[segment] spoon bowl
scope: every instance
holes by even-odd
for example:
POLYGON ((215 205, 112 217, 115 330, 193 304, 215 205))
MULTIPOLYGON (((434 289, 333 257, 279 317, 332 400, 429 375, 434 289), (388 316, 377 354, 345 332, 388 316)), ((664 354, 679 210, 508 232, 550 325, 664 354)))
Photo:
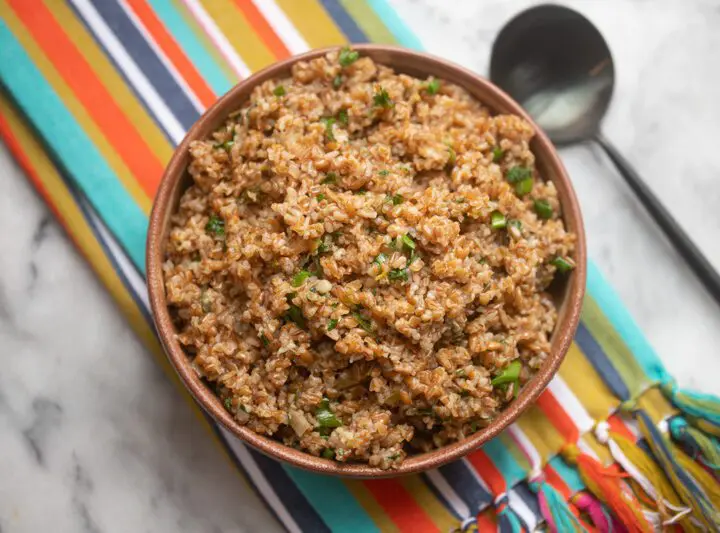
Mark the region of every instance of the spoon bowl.
POLYGON ((512 96, 523 106, 554 142, 561 144, 589 139, 598 133, 600 122, 607 110, 612 96, 615 75, 612 57, 608 46, 601 34, 589 20, 576 11, 558 5, 540 5, 518 14, 500 32, 493 45, 490 72, 491 79, 512 96))

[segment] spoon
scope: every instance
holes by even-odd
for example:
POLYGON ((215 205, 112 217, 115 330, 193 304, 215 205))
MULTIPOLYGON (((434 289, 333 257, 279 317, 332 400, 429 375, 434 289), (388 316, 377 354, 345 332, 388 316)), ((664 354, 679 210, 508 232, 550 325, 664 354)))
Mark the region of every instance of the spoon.
POLYGON ((649 188, 630 164, 602 134, 599 127, 611 100, 615 79, 613 59, 607 44, 595 26, 581 14, 569 8, 550 4, 533 7, 519 14, 507 23, 494 42, 491 55, 490 79, 519 102, 553 141, 559 145, 585 141, 594 141, 601 147, 638 198, 715 300, 720 304, 720 275, 649 188))

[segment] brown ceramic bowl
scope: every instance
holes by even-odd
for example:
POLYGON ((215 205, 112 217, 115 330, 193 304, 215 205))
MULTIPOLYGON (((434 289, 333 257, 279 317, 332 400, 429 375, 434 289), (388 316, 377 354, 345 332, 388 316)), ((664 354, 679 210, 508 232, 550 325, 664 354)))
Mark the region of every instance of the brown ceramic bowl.
POLYGON ((276 63, 241 82, 209 108, 190 130, 177 148, 163 176, 151 215, 147 248, 147 276, 149 296, 158 333, 170 361, 193 396, 211 416, 241 440, 269 456, 315 472, 343 476, 369 478, 414 473, 434 468, 464 456, 494 437, 515 420, 536 400, 557 371, 569 347, 578 324, 586 277, 586 252, 585 235, 578 202, 567 174, 551 142, 517 103, 492 83, 472 72, 445 60, 426 54, 397 47, 376 45, 355 45, 354 49, 380 63, 393 67, 397 71, 422 78, 432 75, 463 87, 494 111, 519 115, 534 125, 537 133, 530 146, 536 157, 536 164, 544 178, 554 181, 563 209, 563 217, 567 228, 577 235, 575 256, 576 268, 556 289, 555 294, 559 309, 558 321, 552 339, 551 354, 537 374, 525 385, 518 397, 488 426, 464 440, 430 452, 408 457, 396 470, 385 471, 363 464, 345 464, 317 457, 286 446, 280 442, 258 434, 234 420, 211 389, 206 386, 192 368, 189 359, 176 339, 176 332, 168 311, 161 268, 171 215, 176 210, 180 195, 191 184, 187 169, 189 160, 188 147, 191 141, 206 138, 225 121, 228 114, 242 105, 254 87, 268 80, 289 75, 291 66, 297 61, 308 60, 324 55, 329 49, 316 50, 276 63))

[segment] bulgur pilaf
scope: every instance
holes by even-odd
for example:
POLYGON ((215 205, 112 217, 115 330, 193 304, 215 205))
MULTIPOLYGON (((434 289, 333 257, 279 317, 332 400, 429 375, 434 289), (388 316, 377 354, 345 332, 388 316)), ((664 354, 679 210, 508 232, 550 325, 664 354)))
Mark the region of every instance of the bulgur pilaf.
POLYGON ((392 469, 409 454, 427 451, 461 439, 489 424, 547 358, 557 312, 546 290, 556 274, 571 270, 574 236, 565 230, 555 187, 538 175, 529 143, 534 133, 530 123, 515 115, 495 115, 460 87, 434 78, 423 80, 397 73, 348 48, 293 65, 291 78, 269 81, 255 88, 250 99, 209 139, 191 143, 191 184, 173 218, 164 267, 165 287, 180 339, 199 375, 210 383, 238 422, 313 455, 392 469))

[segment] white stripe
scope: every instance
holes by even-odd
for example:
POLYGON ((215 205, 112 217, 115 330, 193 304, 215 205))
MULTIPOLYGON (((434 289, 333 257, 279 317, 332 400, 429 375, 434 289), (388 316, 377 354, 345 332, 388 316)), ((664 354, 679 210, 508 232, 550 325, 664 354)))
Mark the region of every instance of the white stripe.
POLYGON ((244 467, 245 471, 251 478, 255 486, 262 496, 275 512, 286 528, 293 533, 302 533, 301 530, 279 498, 255 462, 245 445, 236 438, 223 427, 218 426, 227 444, 244 467))
POLYGON ((157 57, 165 66, 178 85, 188 97, 198 112, 201 113, 204 111, 204 106, 182 76, 176 69, 174 65, 156 43, 154 39, 132 9, 126 4, 126 0, 118 0, 118 3, 136 28, 143 36, 146 42, 154 52, 157 57))
POLYGON ((437 468, 426 473, 428 478, 445 499, 453 508, 458 516, 463 517, 471 517, 471 511, 462 499, 457 494, 437 468))
POLYGON ((548 388, 556 398, 558 402, 574 422, 581 434, 591 431, 594 426, 595 422, 588 412, 565 382, 560 375, 556 375, 554 379, 549 384, 548 388))
POLYGON ((126 51, 121 43, 88 0, 71 0, 74 5, 96 37, 102 44, 127 77, 146 104, 152 111, 164 129, 175 143, 179 143, 185 135, 185 131, 183 127, 167 106, 165 102, 126 51))
POLYGON ((508 431, 527 455, 530 463, 531 469, 529 476, 531 478, 536 475, 542 474, 542 459, 539 453, 531 441, 517 423, 514 423, 508 427, 508 431))
POLYGON ((462 460, 465 464, 465 465, 469 470, 478 482, 478 483, 485 491, 489 493, 491 497, 494 497, 492 491, 490 491, 488 486, 484 480, 471 464, 467 458, 463 458, 462 460))
POLYGON ((515 490, 508 492, 508 499, 509 505, 512 509, 528 526, 532 532, 538 524, 537 518, 530 508, 526 504, 522 498, 515 490))
POLYGON ((232 68, 240 78, 246 78, 250 76, 251 71, 236 52, 221 30, 217 26, 209 15, 197 0, 182 0, 205 32, 228 62, 232 68))
POLYGON ((303 53, 311 48, 279 6, 272 0, 251 0, 255 5, 292 54, 296 54, 303 53))

